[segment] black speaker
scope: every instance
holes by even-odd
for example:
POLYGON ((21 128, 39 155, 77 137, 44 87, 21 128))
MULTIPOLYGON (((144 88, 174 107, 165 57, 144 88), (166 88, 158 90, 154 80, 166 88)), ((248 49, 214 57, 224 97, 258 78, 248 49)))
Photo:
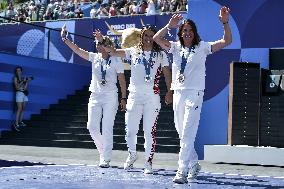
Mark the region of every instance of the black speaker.
POLYGON ((263 93, 265 95, 278 95, 278 94, 281 90, 281 85, 284 90, 284 84, 282 81, 284 78, 284 77, 281 76, 284 75, 284 70, 268 70, 262 69, 262 77, 263 93))
POLYGON ((269 69, 272 70, 284 70, 284 50, 283 48, 279 48, 275 49, 271 48, 273 49, 269 49, 269 69))
POLYGON ((278 93, 280 88, 280 82, 282 78, 282 75, 280 75, 268 74, 266 77, 266 83, 265 90, 266 88, 265 92, 268 93, 278 93))
POLYGON ((263 146, 284 147, 284 129, 283 125, 284 121, 284 93, 281 91, 284 87, 283 79, 284 81, 284 70, 266 70, 262 69, 263 78, 263 87, 266 89, 262 91, 261 108, 259 136, 259 145, 263 146))
POLYGON ((284 129, 283 125, 284 121, 284 95, 280 93, 277 95, 271 96, 264 95, 262 96, 261 107, 261 111, 260 132, 260 139, 259 141, 261 146, 263 146, 284 147, 284 129))
POLYGON ((260 109, 259 105, 261 92, 261 76, 260 65, 257 63, 252 63, 234 62, 230 64, 229 98, 229 104, 228 127, 228 144, 233 145, 247 145, 256 146, 258 145, 259 127, 259 121, 260 109))

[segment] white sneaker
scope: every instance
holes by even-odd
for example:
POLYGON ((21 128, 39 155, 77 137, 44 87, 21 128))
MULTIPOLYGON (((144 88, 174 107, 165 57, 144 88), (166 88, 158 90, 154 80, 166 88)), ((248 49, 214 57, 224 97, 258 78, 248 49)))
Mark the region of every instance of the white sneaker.
POLYGON ((15 124, 17 123, 13 124, 13 128, 18 132, 20 131, 20 127, 19 124, 15 124))
POLYGON ((147 161, 148 162, 145 162, 144 174, 153 174, 152 163, 147 161))
POLYGON ((127 158, 125 163, 124 164, 124 169, 127 170, 132 169, 133 167, 134 162, 138 159, 137 152, 130 152, 129 150, 129 154, 127 158))
POLYGON ((194 166, 189 169, 189 173, 187 179, 190 181, 196 179, 198 174, 201 169, 201 165, 197 162, 194 166))
POLYGON ((176 175, 173 180, 174 183, 180 184, 184 184, 188 182, 187 177, 187 173, 182 171, 177 171, 176 175))
POLYGON ((20 127, 26 127, 27 125, 22 121, 19 123, 20 127))
POLYGON ((110 161, 109 161, 104 160, 100 162, 99 167, 104 168, 109 168, 110 166, 110 161))

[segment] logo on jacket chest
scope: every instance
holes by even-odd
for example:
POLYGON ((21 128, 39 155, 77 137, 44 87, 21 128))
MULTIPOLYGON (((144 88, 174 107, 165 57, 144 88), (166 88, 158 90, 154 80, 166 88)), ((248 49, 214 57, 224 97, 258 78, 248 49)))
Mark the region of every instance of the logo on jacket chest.
POLYGON ((149 64, 149 65, 151 68, 152 70, 156 60, 155 61, 157 54, 156 52, 153 52, 149 55, 151 56, 147 58, 146 57, 143 53, 139 54, 139 56, 135 59, 134 64, 134 66, 137 65, 143 64, 141 65, 149 64))

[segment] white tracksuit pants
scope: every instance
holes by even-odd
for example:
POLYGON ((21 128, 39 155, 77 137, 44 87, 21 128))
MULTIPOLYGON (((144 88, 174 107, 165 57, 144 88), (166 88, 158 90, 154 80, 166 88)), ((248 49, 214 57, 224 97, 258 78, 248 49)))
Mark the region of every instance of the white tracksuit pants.
POLYGON ((156 126, 159 112, 161 107, 159 94, 146 94, 130 93, 128 97, 127 104, 127 111, 125 116, 126 128, 126 139, 128 150, 133 152, 136 151, 137 138, 137 134, 139 129, 139 124, 143 114, 143 125, 145 144, 144 142, 145 154, 145 160, 152 163, 153 156, 154 156, 156 141, 156 126))
POLYGON ((118 107, 118 97, 117 92, 108 93, 100 94, 91 93, 89 100, 88 107, 88 120, 87 127, 96 146, 99 152, 101 158, 109 162, 111 159, 113 144, 113 129, 115 117, 118 107), (100 131, 100 123, 102 120, 102 134, 100 131))
POLYGON ((202 105, 204 92, 196 90, 175 90, 174 93, 173 98, 174 120, 176 129, 179 135, 180 141, 180 146, 179 159, 178 163, 180 171, 188 171, 188 168, 192 166, 198 162, 198 157, 194 147, 195 140, 197 133, 202 105))

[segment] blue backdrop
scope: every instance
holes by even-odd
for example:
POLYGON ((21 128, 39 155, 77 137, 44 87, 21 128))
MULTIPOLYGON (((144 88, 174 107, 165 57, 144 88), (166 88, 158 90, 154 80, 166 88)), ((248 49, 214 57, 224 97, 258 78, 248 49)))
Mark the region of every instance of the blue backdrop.
POLYGON ((67 94, 73 94, 76 89, 81 89, 89 82, 91 74, 90 67, 88 66, 83 66, 75 64, 67 64, 55 61, 41 59, 0 53, 0 68, 1 66, 0 75, 0 85, 1 89, 0 94, 0 102, 1 106, 0 111, 0 130, 9 130, 13 121, 15 118, 16 105, 14 101, 15 95, 13 84, 13 79, 15 67, 19 65, 23 67, 23 74, 26 76, 33 76, 34 80, 30 82, 29 87, 30 92, 29 97, 30 101, 26 107, 24 119, 29 119, 31 114, 38 114, 42 108, 48 108, 49 104, 57 103, 58 99, 65 98, 67 94))

